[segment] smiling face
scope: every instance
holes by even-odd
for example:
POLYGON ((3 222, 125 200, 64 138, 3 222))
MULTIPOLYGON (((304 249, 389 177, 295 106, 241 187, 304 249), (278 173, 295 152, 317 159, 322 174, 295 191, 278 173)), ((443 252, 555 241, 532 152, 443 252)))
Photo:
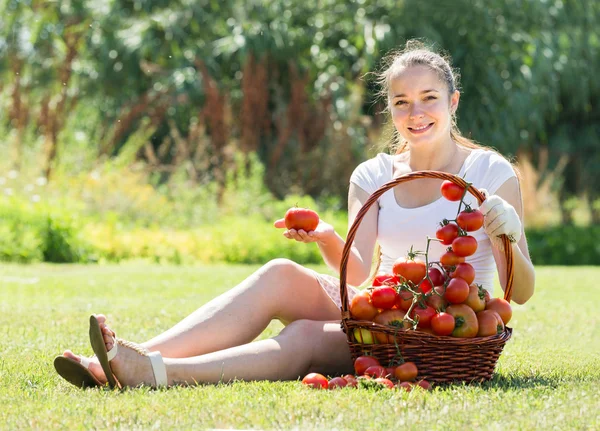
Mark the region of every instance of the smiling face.
POLYGON ((440 143, 449 138, 452 124, 452 116, 458 105, 460 92, 456 91, 450 96, 447 84, 439 78, 435 71, 426 66, 412 66, 403 70, 390 81, 390 109, 395 127, 401 136, 412 146, 428 143, 440 143))

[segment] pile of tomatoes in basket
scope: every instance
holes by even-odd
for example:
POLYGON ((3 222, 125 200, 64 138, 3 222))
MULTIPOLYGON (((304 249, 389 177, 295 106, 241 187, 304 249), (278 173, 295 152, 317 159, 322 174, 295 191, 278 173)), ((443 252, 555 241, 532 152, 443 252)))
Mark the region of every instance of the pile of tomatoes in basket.
POLYGON ((416 365, 412 362, 405 362, 397 366, 385 367, 381 364, 377 358, 366 355, 358 357, 354 362, 355 375, 351 374, 347 374, 341 377, 334 377, 328 380, 324 375, 317 373, 310 373, 303 378, 302 383, 316 389, 336 389, 344 387, 386 389, 402 389, 410 392, 414 388, 418 387, 427 390, 431 389, 431 384, 425 380, 421 380, 417 381, 418 370, 416 365))
MULTIPOLYGON (((450 181, 444 181, 441 188, 442 196, 451 201, 460 201, 456 218, 452 220, 444 219, 437 230, 435 239, 428 238, 428 250, 430 241, 438 241, 448 247, 438 262, 429 262, 427 252, 409 252, 407 257, 402 257, 394 263, 392 273, 379 275, 373 281, 372 286, 353 297, 349 307, 352 318, 356 320, 367 320, 382 325, 393 326, 395 330, 417 330, 436 336, 446 336, 472 338, 493 336, 501 333, 513 314, 509 302, 501 298, 491 298, 487 290, 475 283, 475 269, 465 259, 477 252, 478 242, 471 233, 483 227, 484 216, 481 212, 466 205, 462 211, 466 190, 450 181)), ((394 342, 394 335, 361 327, 353 329, 356 342, 364 344, 385 344, 394 342)))

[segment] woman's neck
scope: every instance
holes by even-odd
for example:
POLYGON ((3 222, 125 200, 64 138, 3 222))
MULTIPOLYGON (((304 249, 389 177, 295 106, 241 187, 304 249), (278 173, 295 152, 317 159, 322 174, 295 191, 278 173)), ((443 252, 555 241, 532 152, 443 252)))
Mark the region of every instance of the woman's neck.
POLYGON ((410 148, 408 153, 406 154, 407 160, 406 160, 412 171, 423 170, 428 170, 445 171, 452 167, 453 162, 455 161, 460 149, 456 142, 451 139, 443 144, 438 146, 433 146, 426 148, 410 148))

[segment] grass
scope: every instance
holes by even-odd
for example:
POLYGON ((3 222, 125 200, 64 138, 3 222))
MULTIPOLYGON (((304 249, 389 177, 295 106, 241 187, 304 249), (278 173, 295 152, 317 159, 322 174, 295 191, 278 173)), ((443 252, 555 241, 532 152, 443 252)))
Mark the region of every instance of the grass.
MULTIPOLYGON (((428 391, 405 392, 346 389, 339 391, 312 391, 297 382, 241 382, 225 385, 192 387, 155 391, 143 389, 114 392, 103 390, 80 391, 62 380, 53 369, 52 358, 66 348, 89 354, 91 350, 87 338, 87 317, 93 312, 105 312, 121 336, 138 341, 146 339, 167 328, 202 304, 248 276, 257 267, 222 265, 191 267, 127 264, 110 266, 0 265, 0 429, 200 429, 213 428, 262 429, 369 429, 380 430, 398 428, 437 430, 470 429, 512 430, 541 429, 600 430, 600 333, 597 308, 600 298, 596 282, 600 277, 600 267, 537 267, 537 289, 533 298, 523 306, 515 305, 513 321, 514 334, 502 354, 495 379, 483 385, 459 385, 428 391)), ((271 336, 282 327, 273 322, 261 337, 271 336)))

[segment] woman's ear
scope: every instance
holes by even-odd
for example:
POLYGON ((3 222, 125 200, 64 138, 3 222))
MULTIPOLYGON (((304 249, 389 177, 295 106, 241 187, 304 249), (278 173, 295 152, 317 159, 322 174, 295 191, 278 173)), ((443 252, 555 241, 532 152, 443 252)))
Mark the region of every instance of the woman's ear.
POLYGON ((458 107, 460 97, 460 93, 457 89, 452 95, 450 101, 450 108, 451 114, 455 114, 458 107))

